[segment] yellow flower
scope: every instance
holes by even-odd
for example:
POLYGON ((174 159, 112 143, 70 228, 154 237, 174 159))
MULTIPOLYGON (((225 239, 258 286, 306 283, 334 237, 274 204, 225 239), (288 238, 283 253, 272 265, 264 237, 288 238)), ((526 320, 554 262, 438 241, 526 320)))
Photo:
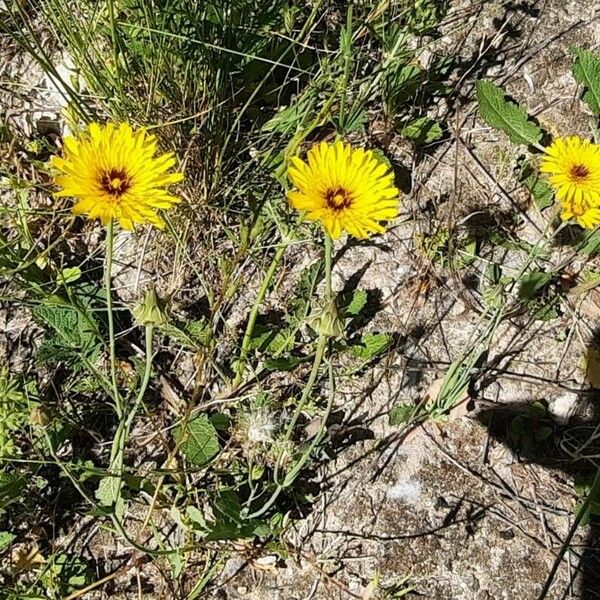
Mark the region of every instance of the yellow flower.
POLYGON ((64 141, 64 158, 53 157, 52 164, 60 173, 55 182, 63 188, 54 195, 74 197, 80 200, 73 206, 72 213, 100 219, 104 225, 116 219, 124 229, 132 230, 135 223, 149 223, 160 228, 165 225, 155 210, 169 208, 180 200, 166 191, 165 186, 182 181, 182 173, 166 173, 175 163, 174 155, 170 153, 154 156, 157 149, 156 138, 142 130, 133 131, 129 124, 115 125, 111 123, 104 125, 92 123, 87 131, 78 137, 67 137, 64 141))
POLYGON ((394 185, 394 176, 387 166, 375 158, 372 152, 354 148, 341 142, 333 143, 322 142, 308 151, 308 164, 297 157, 293 157, 287 174, 297 189, 287 193, 293 207, 306 213, 306 219, 320 222, 328 234, 336 240, 344 231, 358 238, 367 238, 373 233, 380 233, 386 230, 379 222, 394 219, 398 213, 399 191, 394 185))
POLYGON ((589 229, 593 229, 600 224, 600 206, 591 204, 587 200, 576 201, 578 200, 562 201, 562 209, 561 216, 562 220, 567 221, 574 218, 580 226, 589 229))
POLYGON ((600 146, 575 136, 556 139, 551 146, 546 149, 546 155, 542 160, 540 167, 541 172, 548 174, 551 183, 554 188, 563 208, 562 217, 565 221, 574 217, 581 226, 588 228, 594 228, 600 221, 600 146))

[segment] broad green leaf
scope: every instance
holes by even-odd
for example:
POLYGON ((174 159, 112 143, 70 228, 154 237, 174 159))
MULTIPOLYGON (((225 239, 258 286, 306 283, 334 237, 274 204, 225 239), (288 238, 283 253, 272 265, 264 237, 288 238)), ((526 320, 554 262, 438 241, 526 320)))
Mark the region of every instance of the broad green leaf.
POLYGON ((117 503, 120 496, 121 482, 120 478, 115 476, 109 476, 100 480, 99 485, 95 493, 95 496, 99 501, 102 506, 111 506, 117 503))
POLYGON ((191 348, 202 348, 210 341, 211 333, 210 328, 205 320, 201 319, 199 320, 193 320, 175 323, 167 323, 160 326, 160 330, 178 343, 191 348))
POLYGON ((178 580, 183 570, 184 564, 183 560, 180 554, 172 552, 172 553, 167 554, 167 559, 171 567, 173 580, 178 580))
POLYGON ((438 122, 426 116, 423 116, 404 125, 400 131, 401 136, 414 140, 416 144, 421 145, 428 144, 438 140, 442 137, 443 133, 441 126, 438 122))
POLYGON ((384 85, 385 93, 392 108, 396 109, 402 104, 411 98, 419 89, 426 77, 426 72, 417 65, 413 64, 405 65, 396 70, 390 69, 387 74, 384 80, 384 85))
POLYGON ((306 361, 303 359, 298 357, 290 356, 284 357, 270 358, 266 360, 264 366, 269 371, 291 371, 297 368, 301 364, 306 361))
POLYGON ((113 476, 108 476, 102 479, 101 479, 95 495, 99 502, 100 506, 113 508, 112 509, 117 517, 122 518, 125 511, 125 502, 121 494, 122 483, 119 477, 113 476))
POLYGON ((191 505, 186 507, 186 513, 187 517, 191 520, 191 522, 200 527, 201 529, 206 530, 207 526, 205 518, 203 513, 196 507, 191 505))
POLYGON ((231 424, 231 420, 227 414, 221 413, 215 413, 209 418, 212 424, 216 430, 224 431, 228 430, 231 424))
POLYGON ((506 98, 503 90, 487 80, 479 80, 476 85, 476 93, 481 117, 487 124, 500 130, 507 134, 513 143, 529 145, 538 143, 542 137, 542 130, 530 120, 525 110, 506 98))
POLYGON ((588 105, 594 114, 600 115, 600 58, 590 51, 578 48, 572 48, 572 53, 575 58, 572 68, 573 74, 577 82, 585 86, 585 90, 582 98, 588 105))
POLYGON ((541 271, 535 271, 533 272, 527 273, 520 279, 519 296, 521 299, 528 300, 532 298, 544 288, 552 279, 552 275, 541 271))
POLYGON ((10 499, 18 497, 27 485, 25 478, 18 474, 0 471, 0 499, 10 499))
POLYGON ((360 345, 352 346, 349 348, 355 356, 364 360, 370 360, 390 348, 393 342, 393 338, 391 334, 387 333, 376 333, 368 332, 362 335, 362 336, 360 345))
POLYGON ((272 325, 256 324, 254 328, 252 337, 249 346, 249 350, 257 350, 271 355, 282 352, 290 351, 293 347, 293 338, 287 330, 279 330, 272 325))
POLYGON ((181 427, 177 427, 174 432, 174 436, 182 453, 192 465, 199 466, 205 465, 219 452, 220 448, 217 435, 215 428, 205 414, 199 414, 189 421, 185 430, 181 427))

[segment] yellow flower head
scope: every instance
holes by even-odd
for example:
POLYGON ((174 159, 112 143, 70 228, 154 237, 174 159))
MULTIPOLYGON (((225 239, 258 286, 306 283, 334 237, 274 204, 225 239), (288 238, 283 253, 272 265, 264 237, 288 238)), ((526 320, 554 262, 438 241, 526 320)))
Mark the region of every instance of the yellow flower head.
POLYGON ((64 141, 64 158, 53 157, 52 164, 60 173, 55 182, 63 188, 54 195, 74 197, 79 200, 73 207, 73 213, 101 219, 104 225, 116 219, 124 229, 132 230, 135 223, 149 223, 160 228, 165 225, 155 210, 169 208, 180 200, 166 191, 165 186, 181 181, 184 176, 180 173, 166 173, 176 163, 173 153, 154 156, 157 149, 156 138, 142 130, 133 131, 129 124, 115 125, 111 123, 104 125, 92 123, 87 131, 78 137, 67 137, 64 141))
POLYGON ((287 174, 297 189, 287 193, 293 207, 300 211, 305 211, 307 219, 320 222, 328 234, 336 240, 344 231, 358 238, 367 238, 373 233, 380 233, 386 230, 379 222, 392 220, 398 215, 399 192, 394 185, 394 176, 387 166, 375 158, 372 152, 354 148, 341 142, 332 143, 322 142, 308 151, 308 164, 297 157, 293 157, 287 174))
MULTIPOLYGON (((572 136, 564 138, 557 138, 547 150, 539 169, 549 175, 550 182, 555 189, 558 198, 563 204, 564 214, 571 214, 583 225, 579 218, 590 209, 600 206, 600 147, 577 136, 572 136)), ((590 219, 583 219, 587 224, 590 219)))
POLYGON ((562 207, 561 218, 565 221, 575 219, 580 226, 589 229, 593 229, 600 224, 600 206, 591 204, 589 201, 583 199, 579 201, 578 200, 562 201, 562 207))

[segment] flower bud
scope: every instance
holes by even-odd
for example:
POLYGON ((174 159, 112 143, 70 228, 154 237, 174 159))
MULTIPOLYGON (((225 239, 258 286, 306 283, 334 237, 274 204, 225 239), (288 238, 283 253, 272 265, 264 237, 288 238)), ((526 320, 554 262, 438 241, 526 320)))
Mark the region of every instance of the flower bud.
POLYGON ((165 302, 157 296, 154 286, 150 286, 147 290, 143 299, 133 310, 133 314, 138 324, 144 326, 148 325, 159 326, 165 325, 168 321, 168 317, 166 309, 165 302))
POLYGON ((339 313, 335 298, 334 298, 315 308, 308 317, 308 325, 317 333, 329 337, 339 337, 343 335, 344 329, 344 323, 339 313))

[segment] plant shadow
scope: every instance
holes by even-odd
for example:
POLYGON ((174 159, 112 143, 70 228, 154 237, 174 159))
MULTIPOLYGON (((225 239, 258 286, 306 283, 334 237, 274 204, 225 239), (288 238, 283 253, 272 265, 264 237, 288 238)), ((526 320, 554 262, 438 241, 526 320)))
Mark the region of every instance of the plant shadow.
MULTIPOLYGON (((566 425, 557 424, 546 414, 540 413, 536 415, 532 413, 532 406, 537 405, 538 412, 543 403, 524 403, 486 407, 478 411, 474 417, 485 426, 493 439, 511 449, 519 460, 526 463, 537 464, 546 468, 558 470, 576 481, 591 482, 597 468, 590 458, 600 450, 600 439, 595 441, 595 430, 600 421, 600 415, 598 410, 600 395, 595 398, 595 413, 592 421, 573 419, 566 425), (577 455, 566 451, 565 447, 582 448, 591 443, 585 455, 577 455)), ((598 598, 597 591, 600 586, 600 516, 592 512, 580 555, 578 561, 580 596, 581 600, 592 600, 598 598)), ((591 400, 586 393, 586 401, 591 400)))

